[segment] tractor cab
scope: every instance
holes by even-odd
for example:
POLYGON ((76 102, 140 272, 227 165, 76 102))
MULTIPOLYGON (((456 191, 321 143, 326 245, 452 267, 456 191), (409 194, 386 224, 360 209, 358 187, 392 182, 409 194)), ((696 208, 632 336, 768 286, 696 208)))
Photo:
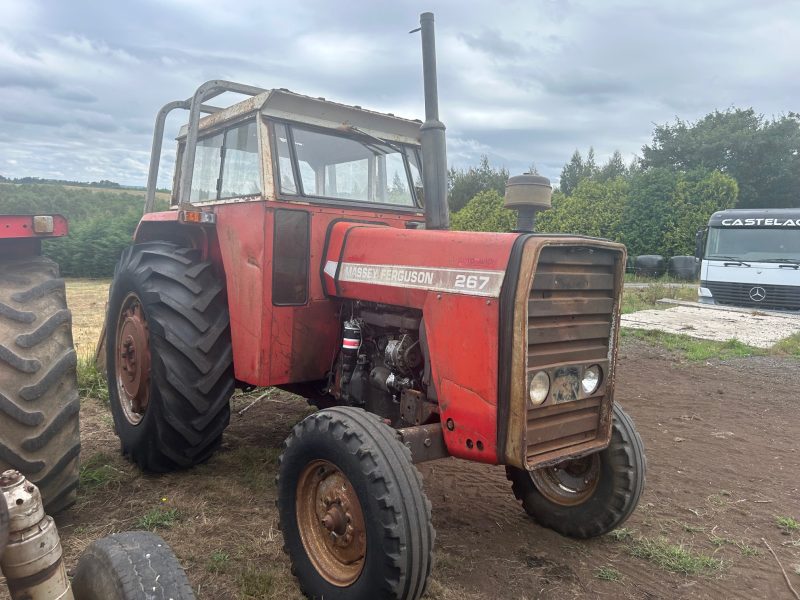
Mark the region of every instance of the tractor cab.
MULTIPOLYGON (((173 186, 173 208, 207 206, 223 202, 243 202, 261 199, 335 207, 342 210, 390 211, 410 217, 423 217, 420 142, 420 122, 294 93, 285 89, 263 90, 230 82, 215 81, 204 84, 198 92, 203 97, 232 92, 256 94, 250 98, 225 108, 202 105, 199 110, 209 114, 199 120, 194 129, 191 122, 182 127, 178 139, 177 166, 173 186)), ((185 107, 185 102, 167 104, 159 115, 156 134, 163 135, 163 120, 172 109, 185 107)), ((146 212, 152 212, 154 187, 148 196, 146 212)), ((154 147, 160 144, 160 139, 154 139, 154 147)), ((157 177, 157 167, 151 177, 157 177)))

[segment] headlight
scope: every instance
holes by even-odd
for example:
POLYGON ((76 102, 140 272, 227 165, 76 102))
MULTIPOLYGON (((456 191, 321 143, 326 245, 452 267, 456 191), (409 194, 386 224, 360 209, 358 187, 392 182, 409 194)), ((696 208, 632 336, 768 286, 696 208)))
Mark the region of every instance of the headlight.
POLYGON ((582 389, 585 394, 589 395, 595 392, 599 386, 601 378, 601 368, 597 365, 593 365, 584 369, 581 385, 582 389))
POLYGON ((535 374, 531 380, 529 388, 529 396, 531 401, 534 406, 542 404, 546 400, 550 386, 550 379, 546 372, 540 371, 535 374))

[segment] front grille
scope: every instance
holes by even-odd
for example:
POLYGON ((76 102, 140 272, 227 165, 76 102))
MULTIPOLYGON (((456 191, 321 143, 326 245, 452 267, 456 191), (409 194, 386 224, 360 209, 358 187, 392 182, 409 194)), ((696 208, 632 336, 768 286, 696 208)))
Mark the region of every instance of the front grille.
POLYGON ((701 281, 701 286, 709 289, 715 301, 720 304, 770 309, 787 309, 796 310, 800 309, 800 287, 796 286, 774 285, 768 285, 756 283, 701 281), (764 299, 760 301, 753 300, 750 295, 753 288, 762 288, 764 292, 764 299))
MULTIPOLYGON (((528 370, 550 369, 565 364, 576 363, 584 365, 599 363, 608 371, 609 348, 615 311, 615 282, 618 251, 585 247, 551 247, 541 251, 528 301, 528 337, 527 360, 528 370)), ((527 414, 526 454, 529 463, 547 460, 547 455, 594 440, 600 435, 604 386, 601 386, 597 396, 552 405, 552 399, 540 407, 529 407, 527 414)))

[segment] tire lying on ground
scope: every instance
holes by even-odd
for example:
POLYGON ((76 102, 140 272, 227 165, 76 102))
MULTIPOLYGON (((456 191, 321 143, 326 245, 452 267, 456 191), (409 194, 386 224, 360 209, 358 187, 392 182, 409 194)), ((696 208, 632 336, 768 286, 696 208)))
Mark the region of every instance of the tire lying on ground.
POLYGON ((76 371, 76 358, 71 331, 71 312, 67 309, 64 281, 60 279, 58 265, 45 257, 33 257, 25 259, 0 260, 0 471, 11 468, 18 470, 39 487, 48 513, 54 514, 75 502, 78 483, 78 460, 80 449, 79 422, 79 401, 76 371))
POLYGON ((195 596, 189 584, 184 571, 171 549, 161 537, 150 532, 140 531, 130 531, 111 535, 91 543, 81 555, 72 580, 72 589, 77 600, 144 600, 148 598, 179 600, 194 600, 195 596))
POLYGON ((668 271, 670 275, 678 279, 685 280, 692 280, 697 277, 698 267, 698 262, 695 257, 686 255, 687 256, 675 256, 670 258, 669 263, 668 271))
POLYGON ((635 274, 639 276, 650 277, 659 277, 665 273, 665 260, 663 256, 659 255, 642 255, 635 258, 635 274))
POLYGON ((230 418, 229 400, 235 385, 228 309, 225 288, 210 261, 201 260, 199 251, 165 242, 150 242, 129 247, 123 251, 110 289, 106 326, 106 369, 111 409, 124 454, 143 469, 155 472, 166 472, 192 466, 206 461, 219 445, 230 418))
POLYGON ((541 525, 554 530, 563 535, 576 538, 589 538, 605 534, 618 527, 631 515, 638 503, 644 487, 646 472, 646 460, 643 445, 631 419, 616 403, 613 408, 612 440, 607 448, 592 455, 530 472, 507 466, 507 477, 512 483, 513 493, 528 514, 541 525))

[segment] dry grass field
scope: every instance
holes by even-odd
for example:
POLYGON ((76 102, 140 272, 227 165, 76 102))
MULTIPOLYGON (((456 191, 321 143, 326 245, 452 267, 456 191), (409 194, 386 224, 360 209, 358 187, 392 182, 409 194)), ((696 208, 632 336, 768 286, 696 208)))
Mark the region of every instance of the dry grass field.
POLYGON ((78 357, 87 358, 93 357, 102 327, 104 318, 110 280, 69 279, 66 286, 68 307, 72 310, 73 322, 73 337, 78 357))

